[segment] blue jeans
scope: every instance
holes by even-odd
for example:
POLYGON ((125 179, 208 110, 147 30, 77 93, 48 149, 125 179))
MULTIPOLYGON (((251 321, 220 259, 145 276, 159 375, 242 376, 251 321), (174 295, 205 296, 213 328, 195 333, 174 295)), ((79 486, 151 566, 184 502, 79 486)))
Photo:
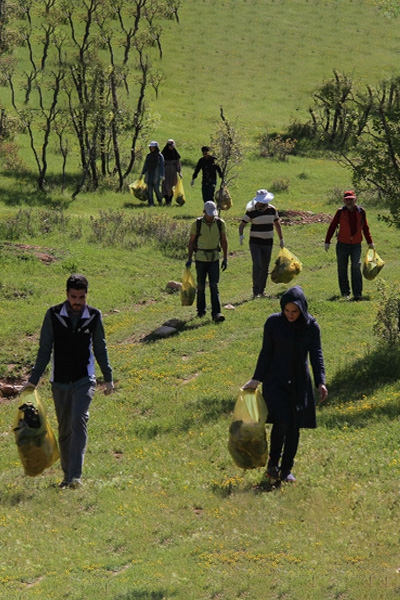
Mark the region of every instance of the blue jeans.
POLYGON ((149 206, 154 206, 154 198, 153 193, 155 193, 158 203, 161 204, 163 196, 161 191, 160 188, 160 182, 159 177, 153 178, 151 180, 149 176, 149 181, 147 182, 148 202, 149 206))
POLYGON ((265 245, 250 243, 250 250, 252 258, 252 264, 253 294, 255 295, 262 294, 265 290, 272 250, 272 245, 265 245))
POLYGON ((214 199, 215 193, 216 183, 208 182, 204 182, 203 180, 202 185, 202 190, 203 202, 210 201, 215 201, 215 197, 214 199))
POLYGON ((52 389, 53 397, 58 423, 59 445, 61 460, 61 464, 65 480, 70 481, 75 478, 81 478, 84 459, 88 437, 87 430, 87 424, 89 417, 89 407, 94 395, 95 389, 95 383, 86 378, 70 384, 62 384, 52 383, 52 389))
POLYGON ((348 274, 348 263, 350 257, 351 267, 351 287, 355 298, 360 298, 362 295, 362 289, 361 258, 361 243, 357 244, 348 244, 340 242, 337 242, 336 249, 338 276, 339 286, 342 296, 346 296, 350 295, 350 288, 348 274))
POLYGON ((219 280, 219 260, 211 262, 196 261, 197 285, 197 311, 199 315, 204 315, 206 311, 206 302, 205 293, 206 279, 208 275, 211 296, 212 316, 213 318, 221 312, 218 286, 219 280))

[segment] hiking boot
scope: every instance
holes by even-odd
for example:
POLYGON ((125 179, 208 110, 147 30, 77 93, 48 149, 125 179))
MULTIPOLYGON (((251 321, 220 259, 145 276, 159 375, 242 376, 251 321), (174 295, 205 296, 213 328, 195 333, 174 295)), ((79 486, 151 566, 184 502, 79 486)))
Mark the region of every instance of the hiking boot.
POLYGON ((269 466, 267 469, 265 474, 271 483, 274 483, 280 479, 279 474, 279 468, 276 466, 269 466))
POLYGON ((296 479, 293 474, 289 471, 282 471, 280 475, 280 480, 283 482, 292 483, 296 482, 296 479))
POLYGON ((81 479, 77 478, 73 478, 69 484, 68 487, 70 489, 78 489, 84 486, 82 482, 81 479))
POLYGON ((221 322, 225 321, 225 317, 220 312, 213 317, 213 319, 217 324, 217 322, 221 322))

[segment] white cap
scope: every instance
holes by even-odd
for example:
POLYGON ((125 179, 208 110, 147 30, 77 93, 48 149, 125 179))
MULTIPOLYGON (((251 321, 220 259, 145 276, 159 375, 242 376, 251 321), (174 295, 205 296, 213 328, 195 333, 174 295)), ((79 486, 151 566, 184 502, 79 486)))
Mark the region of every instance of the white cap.
POLYGON ((208 216, 218 216, 218 213, 216 205, 213 201, 208 201, 204 203, 203 211, 204 210, 208 216))

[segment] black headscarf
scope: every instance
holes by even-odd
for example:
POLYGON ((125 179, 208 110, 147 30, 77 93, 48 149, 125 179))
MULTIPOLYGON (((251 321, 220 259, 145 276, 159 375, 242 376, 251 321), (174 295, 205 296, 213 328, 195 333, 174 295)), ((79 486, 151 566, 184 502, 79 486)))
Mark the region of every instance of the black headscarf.
POLYGON ((164 157, 165 160, 176 160, 180 159, 180 155, 176 149, 174 145, 168 145, 168 142, 164 147, 161 153, 164 157))

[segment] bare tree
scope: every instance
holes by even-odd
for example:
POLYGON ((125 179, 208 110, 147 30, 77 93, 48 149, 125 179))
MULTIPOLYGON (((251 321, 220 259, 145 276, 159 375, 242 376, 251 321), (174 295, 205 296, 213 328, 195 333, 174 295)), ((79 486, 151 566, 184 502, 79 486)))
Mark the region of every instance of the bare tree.
POLYGON ((69 123, 62 131, 63 148, 68 147, 68 136, 74 135, 79 149, 81 172, 73 196, 85 189, 97 189, 102 179, 117 178, 117 189, 122 191, 126 179, 134 167, 138 149, 143 145, 142 139, 150 123, 146 100, 149 88, 157 94, 163 76, 156 67, 162 55, 162 19, 178 19, 179 0, 35 0, 16 0, 18 20, 23 20, 23 26, 19 28, 20 46, 25 49, 31 68, 25 71, 11 70, 0 66, 4 81, 9 85, 15 109, 27 131, 39 170, 38 184, 42 187, 45 181, 43 174, 47 167, 47 160, 38 151, 39 146, 48 149, 51 136, 59 137, 60 129, 54 130, 61 114, 69 123), (25 89, 24 107, 16 90, 25 89), (44 135, 40 140, 39 131, 44 135))

